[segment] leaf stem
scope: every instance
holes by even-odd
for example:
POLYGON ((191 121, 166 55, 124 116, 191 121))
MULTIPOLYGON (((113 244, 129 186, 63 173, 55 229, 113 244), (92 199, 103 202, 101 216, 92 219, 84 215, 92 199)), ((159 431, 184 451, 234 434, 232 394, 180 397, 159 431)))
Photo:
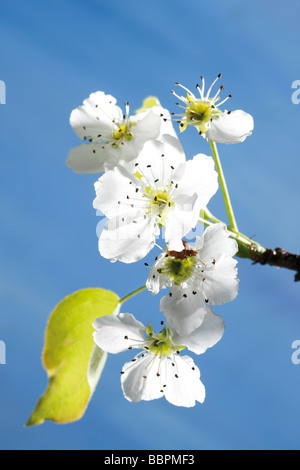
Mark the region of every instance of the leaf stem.
POLYGON ((132 292, 121 299, 120 298, 119 304, 123 304, 123 303, 136 295, 146 289, 146 285, 145 285, 141 287, 132 292))
POLYGON ((218 175, 222 191, 226 209, 230 225, 231 228, 238 232, 238 228, 234 214, 226 182, 221 163, 219 155, 217 148, 216 143, 210 140, 209 140, 218 175))

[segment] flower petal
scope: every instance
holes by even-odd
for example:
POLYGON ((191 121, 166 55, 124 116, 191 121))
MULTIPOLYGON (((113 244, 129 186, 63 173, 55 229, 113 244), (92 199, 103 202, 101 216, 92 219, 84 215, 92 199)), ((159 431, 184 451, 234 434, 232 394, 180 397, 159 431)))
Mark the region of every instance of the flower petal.
MULTIPOLYGON (((223 318, 218 315, 214 314, 210 307, 207 307, 207 312, 200 327, 193 331, 190 335, 186 336, 182 336, 177 334, 172 335, 172 339, 175 344, 180 344, 185 345, 188 349, 196 354, 204 354, 207 350, 207 349, 212 347, 220 341, 224 334, 225 326, 223 318)), ((167 322, 167 327, 169 326, 167 322)))
POLYGON ((230 234, 226 227, 226 225, 221 223, 217 223, 206 228, 206 229, 202 237, 196 237, 196 249, 199 253, 199 257, 204 263, 208 263, 214 258, 219 255, 223 254, 232 257, 236 254, 238 250, 238 246, 236 241, 230 237, 230 234))
POLYGON ((136 168, 141 172, 147 184, 152 187, 155 180, 156 182, 154 186, 163 188, 172 181, 176 171, 185 161, 185 155, 181 145, 178 139, 169 135, 163 135, 160 141, 159 140, 151 141, 146 142, 139 156, 137 161, 140 165, 136 168))
POLYGON ((83 105, 72 111, 70 118, 70 123, 76 133, 82 140, 93 139, 97 140, 99 135, 105 140, 111 138, 116 126, 115 127, 114 120, 118 121, 122 120, 122 111, 116 104, 116 99, 110 95, 107 95, 101 91, 91 94, 88 99, 84 100, 83 105))
POLYGON ((173 125, 170 113, 168 110, 160 106, 154 106, 150 109, 161 118, 161 127, 159 137, 158 135, 157 140, 161 140, 164 134, 167 134, 174 137, 178 139, 178 137, 173 125))
POLYGON ((204 296, 208 299, 210 304, 215 305, 220 305, 235 299, 238 294, 239 288, 239 281, 237 277, 237 271, 236 267, 237 261, 225 255, 215 259, 215 264, 209 268, 205 270, 205 280, 202 285, 204 296))
POLYGON ((99 251, 103 257, 109 259, 113 262, 117 260, 127 263, 132 263, 143 259, 153 247, 155 243, 156 227, 155 222, 150 218, 139 217, 139 213, 136 216, 128 215, 127 218, 115 217, 109 220, 108 221, 99 239, 99 251))
POLYGON ((160 358, 151 354, 146 354, 145 356, 125 364, 122 372, 121 382, 124 395, 130 402, 137 402, 143 400, 147 401, 160 398, 165 395, 166 400, 177 406, 191 407, 195 405, 196 401, 203 403, 205 399, 205 389, 200 379, 200 371, 195 365, 192 359, 188 356, 169 358, 160 358))
POLYGON ((154 112, 150 109, 137 114, 130 117, 130 121, 132 125, 131 130, 135 140, 137 139, 144 143, 148 140, 153 140, 157 138, 160 134, 161 126, 161 119, 158 114, 154 112))
POLYGON ((150 273, 146 283, 147 289, 153 294, 157 294, 160 290, 164 288, 171 287, 172 284, 170 280, 168 275, 165 275, 160 272, 160 269, 163 268, 165 261, 166 253, 162 253, 158 258, 154 265, 152 267, 150 271, 150 273))
POLYGON ((199 211, 206 206, 211 198, 218 190, 218 176, 214 166, 214 162, 212 157, 202 154, 198 154, 191 160, 187 161, 183 176, 178 182, 178 188, 175 194, 186 194, 191 195, 196 193, 198 197, 197 204, 199 211))
POLYGON ((232 300, 238 295, 239 282, 237 276, 237 260, 233 259, 238 249, 236 241, 230 238, 230 235, 224 224, 216 224, 207 228, 201 238, 197 237, 196 248, 198 252, 198 256, 204 264, 202 280, 199 278, 204 295, 212 305, 218 305, 232 300))
POLYGON ((133 362, 129 362, 124 365, 122 372, 121 380, 122 388, 125 398, 132 402, 138 402, 142 400, 148 401, 162 397, 163 393, 161 392, 163 385, 163 378, 158 373, 160 366, 160 357, 145 353, 144 357, 141 357, 133 362))
POLYGON ((93 326, 96 330, 93 335, 96 345, 106 352, 115 354, 126 350, 129 348, 141 348, 144 342, 146 327, 141 322, 137 321, 133 315, 126 313, 121 313, 118 315, 105 316, 97 319, 93 324, 93 326))
POLYGON ((236 110, 229 114, 226 112, 222 113, 219 118, 215 119, 212 121, 208 130, 205 135, 206 138, 217 143, 221 143, 230 144, 242 142, 249 136, 251 135, 254 128, 254 124, 253 117, 249 114, 241 110, 236 110))
POLYGON ((166 317, 168 325, 180 335, 185 336, 189 335, 202 324, 205 316, 209 310, 205 302, 202 291, 193 290, 193 288, 182 288, 179 286, 173 286, 169 295, 162 298, 160 304, 160 308, 166 317))
POLYGON ((103 148, 101 144, 94 144, 91 143, 87 144, 83 144, 79 146, 72 149, 69 153, 68 158, 66 163, 68 167, 73 169, 77 173, 102 173, 104 170, 104 166, 103 164, 107 158, 108 152, 106 148, 103 148))
POLYGON ((182 243, 182 239, 190 230, 196 226, 199 216, 200 211, 197 206, 198 200, 196 194, 190 195, 179 194, 174 201, 175 205, 171 207, 167 217, 165 235, 165 239, 170 251, 182 251, 184 247, 182 243))
POLYGON ((203 384, 200 380, 200 371, 195 365, 192 359, 188 356, 176 356, 173 363, 171 359, 164 361, 165 373, 166 377, 165 398, 171 403, 176 406, 190 407, 195 406, 197 401, 203 403, 205 399, 205 388, 203 384))
POLYGON ((142 195, 139 191, 141 183, 138 179, 134 177, 124 169, 116 168, 114 170, 108 171, 103 175, 99 179, 95 184, 96 197, 93 203, 94 208, 104 213, 107 217, 111 218, 123 214, 131 214, 136 212, 145 205, 142 195), (136 200, 140 198, 140 202, 136 200))

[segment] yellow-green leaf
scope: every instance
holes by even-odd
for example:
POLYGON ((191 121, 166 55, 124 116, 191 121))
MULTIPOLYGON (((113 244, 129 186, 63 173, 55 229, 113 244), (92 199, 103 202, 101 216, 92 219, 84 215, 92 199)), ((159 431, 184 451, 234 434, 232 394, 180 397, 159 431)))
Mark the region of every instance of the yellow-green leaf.
POLYGON ((68 423, 78 420, 83 416, 92 394, 99 379, 106 360, 106 353, 94 347, 92 323, 99 317, 112 314, 119 305, 119 297, 113 292, 97 288, 91 288, 78 291, 61 301, 50 316, 46 332, 45 345, 43 353, 43 364, 47 372, 49 380, 47 390, 39 400, 34 411, 26 424, 28 426, 41 424, 46 420, 51 420, 57 423, 68 423))
POLYGON ((147 109, 151 108, 154 106, 161 106, 161 105, 157 97, 153 96, 146 97, 143 101, 142 107, 134 111, 137 114, 146 110, 147 109))

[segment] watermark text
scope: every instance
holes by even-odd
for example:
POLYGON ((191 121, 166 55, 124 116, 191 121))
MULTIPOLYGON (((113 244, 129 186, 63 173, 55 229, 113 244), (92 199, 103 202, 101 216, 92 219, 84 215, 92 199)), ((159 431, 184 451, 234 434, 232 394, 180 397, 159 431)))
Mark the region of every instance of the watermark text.
POLYGON ((300 363, 300 340, 295 340, 292 344, 291 348, 295 350, 292 355, 291 359, 293 364, 295 365, 299 365, 300 363))
POLYGON ((292 89, 293 89, 297 90, 293 92, 291 99, 293 104, 297 105, 300 104, 300 80, 295 80, 292 84, 292 89))
POLYGON ((6 104, 6 85, 4 81, 0 80, 0 104, 6 104))
POLYGON ((6 363, 6 346, 4 342, 0 340, 0 365, 5 365, 6 363))

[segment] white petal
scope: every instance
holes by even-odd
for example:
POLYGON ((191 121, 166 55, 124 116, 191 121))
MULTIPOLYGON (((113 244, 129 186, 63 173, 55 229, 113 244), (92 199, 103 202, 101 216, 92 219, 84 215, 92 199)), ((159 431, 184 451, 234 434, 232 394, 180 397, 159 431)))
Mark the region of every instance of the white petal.
POLYGON ((210 304, 215 305, 219 305, 234 300, 238 294, 239 286, 239 281, 237 277, 237 271, 236 267, 237 261, 227 256, 224 255, 216 258, 214 265, 207 269, 205 269, 205 280, 202 284, 204 295, 209 301, 210 304))
POLYGON ((226 112, 221 114, 219 118, 212 121, 208 130, 205 135, 206 138, 213 141, 217 143, 221 143, 230 144, 242 142, 250 135, 251 135, 254 128, 254 124, 253 117, 249 114, 241 110, 236 110, 229 114, 226 112))
MULTIPOLYGON (((212 158, 204 155, 197 155, 191 160, 180 166, 185 172, 177 179, 178 188, 174 191, 173 199, 174 205, 169 212, 166 227, 166 241, 169 242, 170 250, 180 251, 184 248, 179 244, 179 240, 183 238, 190 230, 196 226, 199 217, 200 209, 206 206, 210 199, 215 193, 218 187, 217 178, 217 174, 214 168, 214 163, 212 158)), ((176 174, 173 179, 177 176, 176 174)))
POLYGON ((162 253, 158 258, 153 267, 151 268, 149 276, 146 283, 147 289, 153 294, 157 294, 160 290, 164 288, 171 287, 171 282, 168 275, 164 275, 158 271, 164 267, 165 261, 166 253, 162 253))
POLYGON ((178 189, 175 194, 186 194, 191 195, 196 193, 198 197, 197 204, 199 211, 206 206, 211 198, 216 192, 218 189, 218 176, 214 166, 214 162, 212 158, 203 154, 198 154, 191 160, 187 161, 184 173, 178 184, 178 189))
POLYGON ((130 402, 137 402, 141 400, 151 400, 159 398, 163 396, 162 389, 163 383, 162 385, 163 378, 157 374, 160 369, 160 358, 151 354, 145 353, 145 356, 135 360, 135 362, 129 362, 125 364, 122 371, 121 382, 124 395, 130 402))
POLYGON ((175 205, 169 210, 168 216, 166 222, 165 239, 170 251, 177 251, 179 252, 183 250, 182 238, 193 228, 196 226, 199 216, 199 212, 197 204, 198 199, 196 194, 190 195, 179 194, 174 201, 175 205))
POLYGON ((106 172, 95 184, 96 195, 97 195, 93 203, 94 208, 104 213, 107 217, 111 218, 123 214, 131 214, 138 211, 146 205, 140 191, 141 184, 139 180, 128 173, 125 169, 115 168, 114 170, 106 172))
POLYGON ((170 403, 177 406, 190 407, 195 406, 197 401, 203 403, 205 399, 205 388, 200 379, 200 371, 195 365, 192 359, 188 356, 176 356, 172 366, 172 360, 164 361, 165 373, 166 378, 165 397, 170 403))
POLYGON ((161 139, 161 141, 156 140, 146 142, 137 160, 139 164, 138 169, 144 177, 149 186, 163 188, 172 181, 176 171, 185 161, 185 155, 181 145, 178 139, 168 135, 164 135, 161 139), (157 183, 153 184, 158 179, 157 183))
POLYGON ((80 146, 73 148, 70 152, 66 163, 68 167, 72 168, 76 173, 101 173, 104 171, 104 167, 103 163, 108 157, 108 153, 107 149, 100 144, 95 144, 90 143, 86 144, 83 144, 80 146))
MULTIPOLYGON (((207 350, 207 349, 212 347, 220 341, 224 334, 225 327, 223 318, 218 315, 214 314, 211 309, 207 306, 207 312, 200 327, 193 331, 190 335, 186 336, 182 336, 177 334, 172 335, 172 339, 175 344, 181 345, 185 345, 188 349, 197 354, 204 354, 207 350)), ((167 322, 167 327, 169 326, 167 322)))
POLYGON ((110 95, 106 95, 102 92, 97 92, 92 94, 82 103, 84 104, 72 111, 70 118, 70 123, 76 133, 81 139, 86 140, 90 138, 98 140, 100 134, 104 140, 111 137, 116 127, 114 120, 118 121, 122 120, 122 111, 116 104, 116 100, 110 95))
POLYGON ((166 317, 168 325, 180 335, 185 336, 189 335, 202 324, 204 318, 208 311, 208 307, 206 304, 201 290, 195 290, 188 288, 182 288, 179 286, 174 286, 169 295, 162 298, 160 304, 160 308, 166 317))
POLYGON ((130 117, 130 121, 134 124, 131 128, 131 131, 133 135, 134 139, 137 139, 144 143, 148 140, 152 140, 157 138, 160 133, 161 124, 161 120, 159 116, 154 112, 150 109, 137 114, 130 117))
POLYGON ((190 407, 194 406, 197 402, 203 403, 205 399, 205 389, 200 379, 200 371, 189 356, 170 358, 160 358, 151 354, 146 354, 145 356, 125 364, 122 372, 121 382, 124 395, 130 402, 137 402, 143 400, 147 401, 160 398, 165 395, 165 398, 171 403, 177 406, 190 407))
POLYGON ((129 347, 134 348, 141 348, 145 340, 145 333, 146 329, 144 325, 135 319, 133 315, 126 313, 122 313, 118 315, 111 315, 98 318, 92 326, 97 330, 93 333, 95 344, 106 352, 115 354, 127 350, 129 347))
POLYGON ((178 137, 173 125, 170 113, 167 109, 163 108, 160 106, 155 106, 150 109, 157 114, 159 117, 160 115, 161 123, 160 133, 156 140, 160 140, 163 136, 165 134, 171 135, 172 136, 176 138, 178 138, 178 137))
POLYGON ((108 221, 99 239, 99 251, 103 257, 109 259, 113 262, 117 260, 127 263, 132 263, 140 260, 144 258, 154 246, 155 242, 156 227, 154 221, 149 218, 139 217, 136 213, 137 217, 129 215, 126 218, 116 217, 108 221))
POLYGON ((199 278, 204 295, 208 299, 210 304, 217 305, 231 301, 237 296, 238 292, 239 282, 237 278, 237 270, 236 268, 237 262, 233 257, 238 250, 238 246, 235 240, 231 239, 229 233, 224 224, 216 224, 207 228, 201 238, 197 238, 196 245, 196 249, 199 257, 204 264, 202 280, 199 278))
POLYGON ((204 233, 201 238, 197 236, 196 243, 196 249, 199 253, 199 257, 204 263, 208 263, 214 258, 219 255, 224 254, 232 257, 236 254, 238 250, 238 246, 236 241, 230 237, 230 234, 226 227, 226 225, 221 223, 217 223, 206 228, 204 233))

